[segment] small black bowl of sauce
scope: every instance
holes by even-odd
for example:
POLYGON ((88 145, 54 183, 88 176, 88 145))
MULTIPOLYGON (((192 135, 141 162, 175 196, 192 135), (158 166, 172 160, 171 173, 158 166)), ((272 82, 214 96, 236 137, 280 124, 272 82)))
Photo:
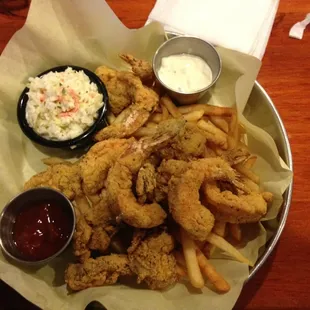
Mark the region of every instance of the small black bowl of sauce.
POLYGON ((4 254, 18 263, 37 266, 45 264, 63 252, 70 243, 74 233, 75 225, 75 214, 73 206, 69 200, 61 193, 53 189, 41 187, 29 190, 20 194, 10 201, 3 210, 0 216, 0 245, 4 254))

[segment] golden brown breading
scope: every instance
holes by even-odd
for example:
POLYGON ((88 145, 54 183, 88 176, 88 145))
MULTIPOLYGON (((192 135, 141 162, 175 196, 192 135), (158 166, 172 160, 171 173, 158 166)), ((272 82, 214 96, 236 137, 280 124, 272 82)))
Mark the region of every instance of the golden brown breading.
MULTIPOLYGON (((206 184, 203 189, 207 199, 207 201, 210 205, 209 207, 212 212, 218 220, 233 223, 243 223, 258 222, 267 212, 267 203, 264 197, 266 194, 262 193, 252 192, 248 194, 240 195, 236 195, 230 191, 227 190, 221 191, 215 182, 211 182, 213 183, 206 184)), ((267 195, 268 196, 273 195, 269 192, 267 195)))
POLYGON ((110 244, 111 239, 110 238, 106 231, 105 231, 103 227, 98 226, 94 228, 93 227, 92 234, 89 244, 89 249, 94 250, 98 250, 102 253, 104 253, 108 248, 110 244))
POLYGON ((120 58, 127 62, 131 67, 134 74, 138 76, 144 84, 152 81, 154 79, 154 75, 152 65, 147 61, 135 58, 135 57, 129 54, 122 54, 121 53, 120 58))
POLYGON ((99 141, 114 138, 122 138, 127 137, 131 135, 141 127, 145 124, 151 114, 157 106, 159 101, 159 96, 151 89, 143 85, 141 81, 136 79, 132 79, 126 75, 123 80, 127 82, 129 86, 129 94, 132 99, 132 104, 121 112, 110 126, 104 128, 98 132, 95 136, 95 140, 99 141))
POLYGON ((205 148, 206 138, 196 124, 186 123, 186 125, 181 129, 179 133, 174 139, 169 147, 164 148, 159 151, 160 156, 165 159, 176 159, 188 161, 198 158, 203 157, 205 148))
POLYGON ((83 182, 82 186, 85 193, 88 195, 96 194, 104 187, 104 183, 110 168, 113 164, 117 158, 128 146, 133 139, 110 139, 112 140, 102 141, 95 144, 88 152, 79 163, 81 176, 83 182))
POLYGON ((151 201, 153 197, 154 190, 156 186, 156 176, 155 167, 150 163, 145 163, 140 169, 137 176, 136 185, 136 192, 140 203, 143 203, 147 200, 151 201))
POLYGON ((83 262, 90 257, 90 251, 88 247, 88 244, 91 237, 92 232, 92 228, 88 225, 84 217, 77 207, 75 210, 76 216, 76 225, 75 232, 73 236, 73 241, 74 255, 78 257, 79 261, 83 262))
POLYGON ((85 289, 90 287, 101 286, 105 284, 113 284, 117 282, 119 276, 124 276, 133 274, 129 267, 129 261, 127 255, 121 255, 111 254, 113 255, 99 257, 96 259, 89 258, 82 264, 70 264, 65 272, 65 281, 70 289, 76 291, 85 289))
POLYGON ((124 76, 127 76, 132 79, 139 79, 129 72, 120 72, 105 66, 99 66, 95 72, 104 83, 107 89, 109 97, 109 105, 111 110, 113 114, 117 115, 132 103, 132 98, 130 95, 130 91, 129 86, 126 80, 123 80, 124 76))
POLYGON ((81 182, 81 178, 79 169, 78 164, 73 164, 69 162, 55 164, 48 167, 46 171, 37 174, 32 177, 25 183, 24 188, 26 190, 33 188, 40 187, 50 187, 60 191, 65 195, 72 201, 76 195, 82 195, 81 182))
POLYGON ((174 248, 174 240, 168 233, 164 232, 151 235, 143 239, 145 233, 138 232, 133 239, 132 245, 128 250, 128 257, 130 262, 129 264, 132 271, 138 275, 138 283, 145 281, 151 289, 163 289, 171 285, 177 281, 176 261, 174 257, 171 253, 174 248))

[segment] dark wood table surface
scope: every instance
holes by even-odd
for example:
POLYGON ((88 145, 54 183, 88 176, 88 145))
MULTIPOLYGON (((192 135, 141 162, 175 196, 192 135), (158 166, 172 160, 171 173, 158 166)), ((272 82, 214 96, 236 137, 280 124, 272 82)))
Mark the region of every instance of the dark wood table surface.
MULTIPOLYGON (((272 98, 279 112, 287 130, 292 148, 294 164, 294 186, 293 199, 287 223, 281 238, 275 250, 264 266, 244 288, 235 308, 240 309, 262 310, 281 309, 310 309, 310 210, 310 166, 308 161, 310 157, 310 110, 310 27, 305 32, 303 40, 296 40, 288 37, 290 27, 295 23, 303 19, 306 13, 310 12, 310 0, 281 0, 279 8, 258 80, 272 98)), ((0 0, 0 53, 15 31, 22 27, 27 13, 27 8, 19 9, 28 0, 0 0)), ((147 17, 155 3, 155 0, 109 0, 108 3, 123 23, 130 28, 137 28, 143 26, 147 17)), ((14 309, 33 310, 38 308, 32 306, 2 282, 0 286, 0 309, 14 309)))

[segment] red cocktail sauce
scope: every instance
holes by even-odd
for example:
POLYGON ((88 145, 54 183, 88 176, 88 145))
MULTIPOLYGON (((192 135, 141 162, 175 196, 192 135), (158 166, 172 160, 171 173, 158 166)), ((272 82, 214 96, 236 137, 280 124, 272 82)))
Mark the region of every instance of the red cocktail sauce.
POLYGON ((72 218, 68 212, 65 212, 64 208, 60 205, 51 203, 44 202, 23 208, 16 218, 13 228, 13 239, 18 250, 24 259, 35 261, 47 258, 59 251, 66 243, 72 231, 72 218))

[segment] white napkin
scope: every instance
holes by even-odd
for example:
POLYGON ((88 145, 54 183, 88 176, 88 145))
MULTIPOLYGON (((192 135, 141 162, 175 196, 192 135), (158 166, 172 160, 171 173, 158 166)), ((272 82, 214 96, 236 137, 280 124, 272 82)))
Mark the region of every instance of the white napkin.
POLYGON ((148 22, 153 21, 157 21, 163 24, 166 30, 196 36, 212 43, 218 45, 245 53, 256 57, 262 59, 266 48, 278 6, 280 0, 157 0, 156 4, 149 16, 148 22))

